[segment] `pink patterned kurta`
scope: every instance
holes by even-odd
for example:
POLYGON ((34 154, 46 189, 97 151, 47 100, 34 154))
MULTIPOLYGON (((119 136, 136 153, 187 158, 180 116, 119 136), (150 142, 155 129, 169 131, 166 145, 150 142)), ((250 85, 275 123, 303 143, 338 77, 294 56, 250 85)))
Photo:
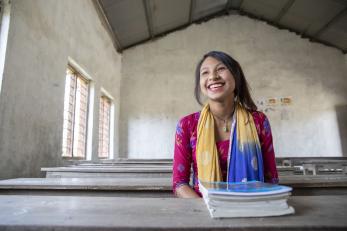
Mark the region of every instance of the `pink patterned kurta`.
MULTIPOLYGON (((173 191, 175 191, 177 187, 183 184, 189 184, 191 172, 191 164, 193 164, 192 168, 193 172, 193 186, 195 191, 200 195, 201 195, 198 188, 198 184, 196 152, 197 128, 200 112, 196 112, 182 118, 177 125, 176 131, 173 167, 173 191)), ((264 168, 264 174, 265 182, 276 183, 278 182, 278 175, 276 167, 274 150, 273 148, 272 135, 270 125, 268 119, 262 112, 254 111, 252 113, 259 138, 262 152, 264 168)), ((224 181, 226 181, 227 175, 227 164, 229 144, 229 140, 215 142, 216 144, 219 155, 220 164, 224 181)))

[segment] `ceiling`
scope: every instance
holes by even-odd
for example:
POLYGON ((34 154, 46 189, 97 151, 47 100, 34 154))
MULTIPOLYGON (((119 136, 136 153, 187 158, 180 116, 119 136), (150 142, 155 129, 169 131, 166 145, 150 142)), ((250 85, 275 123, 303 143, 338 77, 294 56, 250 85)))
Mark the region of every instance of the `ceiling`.
POLYGON ((322 43, 326 45, 335 47, 347 54, 347 0, 93 0, 97 8, 113 39, 117 51, 121 52, 128 48, 145 42, 182 28, 186 27, 194 23, 199 23, 215 17, 230 14, 235 14, 246 15, 250 17, 265 21, 274 26, 281 28, 285 28, 313 41, 322 43))

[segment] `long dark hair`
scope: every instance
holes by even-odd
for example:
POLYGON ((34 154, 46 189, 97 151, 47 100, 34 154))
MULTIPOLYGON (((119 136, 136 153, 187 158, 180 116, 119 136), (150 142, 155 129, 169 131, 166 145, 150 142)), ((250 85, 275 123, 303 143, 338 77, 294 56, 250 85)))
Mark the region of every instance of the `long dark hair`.
POLYGON ((201 101, 200 76, 200 69, 203 62, 207 57, 212 57, 222 62, 229 70, 232 74, 234 78, 235 82, 235 86, 234 95, 237 103, 240 103, 245 109, 249 111, 254 111, 258 109, 254 102, 251 96, 248 83, 243 73, 242 69, 240 65, 237 61, 227 54, 223 52, 219 51, 211 51, 206 54, 203 57, 198 63, 196 67, 195 74, 195 88, 194 92, 197 102, 201 105, 203 105, 201 101))

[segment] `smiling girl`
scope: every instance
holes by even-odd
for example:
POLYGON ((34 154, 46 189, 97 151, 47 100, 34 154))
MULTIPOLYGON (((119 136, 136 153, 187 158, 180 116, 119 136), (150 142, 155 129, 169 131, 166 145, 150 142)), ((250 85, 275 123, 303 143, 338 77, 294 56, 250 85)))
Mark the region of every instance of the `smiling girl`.
POLYGON ((193 198, 201 196, 198 186, 198 181, 209 181, 244 182, 253 180, 277 183, 278 179, 271 131, 268 119, 263 113, 258 111, 250 95, 248 84, 239 63, 227 54, 219 51, 211 51, 203 56, 196 68, 195 79, 195 97, 199 104, 203 105, 200 98, 203 94, 207 100, 201 111, 191 114, 180 119, 176 130, 173 169, 173 190, 176 196, 184 198, 193 198), (191 167, 193 171, 192 188, 189 184, 191 173, 191 167))

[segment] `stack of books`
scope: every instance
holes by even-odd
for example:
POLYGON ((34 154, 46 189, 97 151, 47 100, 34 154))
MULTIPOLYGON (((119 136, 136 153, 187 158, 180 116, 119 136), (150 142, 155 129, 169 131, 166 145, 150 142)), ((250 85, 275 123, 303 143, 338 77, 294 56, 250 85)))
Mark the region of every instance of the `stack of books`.
POLYGON ((293 207, 289 206, 287 202, 288 199, 291 194, 292 188, 285 186, 255 181, 238 183, 216 182, 199 182, 199 188, 205 202, 212 218, 248 217, 255 217, 278 216, 295 213, 293 207))

